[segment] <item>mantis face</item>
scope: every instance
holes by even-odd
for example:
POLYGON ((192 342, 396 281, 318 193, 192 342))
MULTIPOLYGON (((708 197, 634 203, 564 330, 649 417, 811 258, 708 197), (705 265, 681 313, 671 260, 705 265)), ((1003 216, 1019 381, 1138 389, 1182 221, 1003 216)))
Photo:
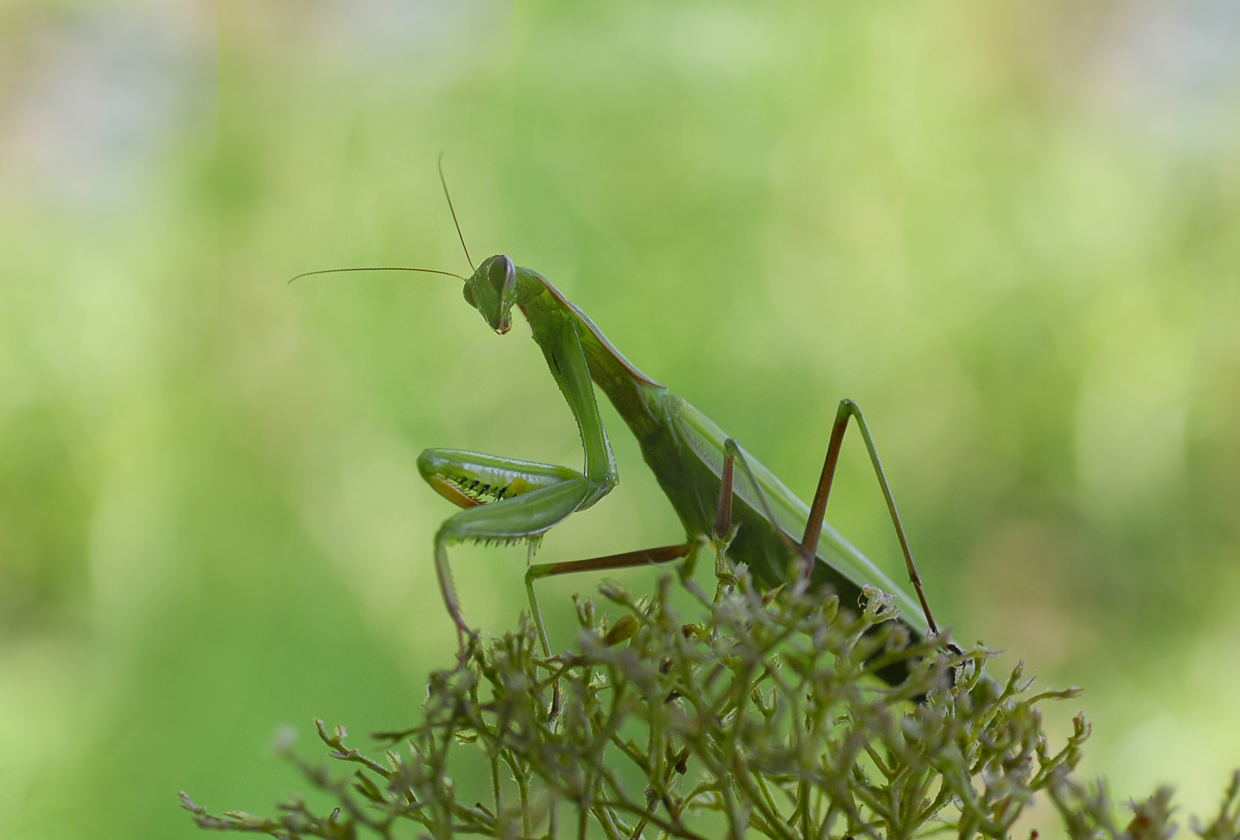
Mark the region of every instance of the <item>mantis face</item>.
POLYGON ((516 300, 516 269, 511 259, 504 255, 495 255, 484 261, 466 282, 463 291, 465 300, 479 311, 492 329, 500 335, 507 333, 511 326, 511 309, 516 300))

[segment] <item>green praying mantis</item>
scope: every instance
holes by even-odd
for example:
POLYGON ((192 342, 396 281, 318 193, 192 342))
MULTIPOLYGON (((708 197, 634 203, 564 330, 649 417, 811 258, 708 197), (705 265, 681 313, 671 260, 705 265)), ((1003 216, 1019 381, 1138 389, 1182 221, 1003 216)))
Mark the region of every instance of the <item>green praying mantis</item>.
MULTIPOLYGON (((839 404, 814 500, 808 507, 774 475, 704 414, 637 369, 614 347, 591 320, 538 272, 515 264, 507 255, 495 255, 483 261, 468 278, 439 270, 398 268, 330 269, 306 274, 356 270, 412 270, 452 276, 464 281, 463 297, 498 335, 510 332, 514 307, 522 313, 577 424, 584 452, 583 470, 455 449, 427 449, 417 458, 420 474, 436 491, 463 509, 443 522, 434 539, 434 563, 444 603, 457 628, 462 658, 473 633, 466 623, 454 587, 448 554, 450 546, 466 542, 530 542, 530 555, 547 532, 573 514, 593 506, 616 486, 619 474, 594 392, 596 386, 610 400, 639 444, 643 457, 686 530, 686 541, 569 562, 528 565, 525 581, 531 612, 544 653, 551 651, 535 591, 535 581, 557 575, 666 563, 683 558, 690 568, 703 546, 746 566, 760 587, 829 585, 844 604, 856 604, 867 585, 894 596, 901 622, 916 640, 939 635, 871 431, 856 403, 846 399, 839 404), (917 601, 823 520, 844 436, 850 420, 856 420, 888 508, 917 601)), ((892 686, 907 676, 907 662, 898 662, 875 672, 892 686)), ((468 262, 473 266, 457 222, 457 231, 468 262)), ((454 223, 457 217, 444 184, 454 223)))

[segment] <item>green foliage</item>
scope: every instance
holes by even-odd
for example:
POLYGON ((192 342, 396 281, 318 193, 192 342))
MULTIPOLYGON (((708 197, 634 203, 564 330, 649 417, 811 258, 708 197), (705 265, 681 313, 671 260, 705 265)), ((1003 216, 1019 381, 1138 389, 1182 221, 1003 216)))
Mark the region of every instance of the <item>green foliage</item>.
MULTIPOLYGON (((1032 692, 1019 667, 1001 684, 984 671, 992 651, 947 652, 930 642, 912 643, 891 618, 890 598, 872 589, 860 615, 839 608, 838 599, 794 590, 763 597, 743 572, 714 599, 686 581, 697 614, 691 622, 673 604, 673 579, 665 578, 656 597, 637 601, 618 587, 605 584, 601 594, 623 611, 615 622, 597 616, 593 601, 578 602, 580 650, 547 659, 539 654, 530 624, 485 644, 476 641, 457 668, 432 674, 422 722, 407 730, 373 735, 386 748, 375 758, 347 745, 345 728, 317 723, 319 736, 347 772, 337 773, 282 750, 310 784, 333 803, 323 814, 296 797, 271 819, 233 811, 216 818, 182 794, 183 804, 202 828, 267 833, 282 839, 478 835, 501 838, 560 836, 734 838, 913 837, 946 830, 959 837, 1004 838, 1043 791, 1073 838, 1163 838, 1174 832, 1170 789, 1161 789, 1135 808, 1124 829, 1102 784, 1086 785, 1072 778, 1090 728, 1081 715, 1066 742, 1054 750, 1042 729, 1040 702, 1075 696, 1077 690, 1032 692), (452 773, 480 755, 490 770, 486 805, 455 787, 452 773), (913 674, 902 686, 884 687, 871 675, 892 660, 909 660, 913 674)), ((1193 830, 1209 840, 1240 838, 1240 776, 1237 772, 1217 820, 1193 830)))

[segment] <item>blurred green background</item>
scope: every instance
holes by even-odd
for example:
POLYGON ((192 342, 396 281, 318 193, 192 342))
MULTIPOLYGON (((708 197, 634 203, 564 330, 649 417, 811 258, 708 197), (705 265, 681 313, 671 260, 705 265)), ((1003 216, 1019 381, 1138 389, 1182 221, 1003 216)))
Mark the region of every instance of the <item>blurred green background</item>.
MULTIPOLYGON (((1051 713, 1059 732, 1079 708, 1095 723, 1086 774, 1107 774, 1120 800, 1171 781, 1192 809, 1212 809, 1240 753, 1240 57, 1240 12, 1228 0, 1104 3, 534 2, 91 2, 11 0, 0 7, 0 811, 6 838, 198 836, 174 800, 179 788, 211 807, 263 811, 301 781, 268 751, 276 729, 322 717, 359 733, 405 726, 417 713, 428 671, 451 664, 457 640, 435 589, 430 538, 451 507, 420 482, 413 461, 424 446, 461 447, 576 466, 582 457, 570 416, 523 325, 503 340, 490 333, 446 277, 362 274, 284 283, 300 270, 390 263, 466 271, 435 169, 440 150, 473 258, 503 251, 554 281, 636 365, 701 408, 804 496, 811 494, 837 400, 854 397, 871 420, 938 616, 962 637, 1003 648, 1044 682, 1087 689, 1051 713)), ((609 499, 551 532, 539 558, 568 559, 678 540, 682 533, 614 413, 606 407, 623 481, 609 499)), ((511 627, 522 607, 523 549, 460 549, 453 557, 465 615, 492 632, 511 627)), ((828 518, 897 577, 900 557, 862 449, 852 440, 828 518)), ((562 644, 571 642, 569 594, 596 586, 587 578, 549 583, 543 605, 562 644)), ((638 570, 618 577, 637 590, 655 578, 638 570)))

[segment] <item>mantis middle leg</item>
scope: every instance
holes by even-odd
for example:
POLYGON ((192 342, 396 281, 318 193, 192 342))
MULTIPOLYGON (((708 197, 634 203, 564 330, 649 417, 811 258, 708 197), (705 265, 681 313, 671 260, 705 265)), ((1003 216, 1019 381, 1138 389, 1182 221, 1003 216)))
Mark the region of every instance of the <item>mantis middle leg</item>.
MULTIPOLYGON (((784 536, 765 496, 739 446, 732 438, 725 440, 725 449, 716 519, 710 537, 691 538, 684 543, 669 545, 574 561, 531 565, 526 574, 526 587, 532 615, 544 654, 550 657, 551 651, 534 586, 535 581, 543 578, 588 571, 601 571, 666 563, 682 558, 687 558, 682 574, 686 578, 691 576, 697 553, 704 545, 713 545, 717 554, 717 575, 721 570, 723 554, 734 535, 732 520, 732 501, 734 489, 734 462, 738 460, 755 491, 765 515, 775 530, 784 536)), ((801 555, 800 548, 789 538, 784 538, 790 557, 801 555)))

